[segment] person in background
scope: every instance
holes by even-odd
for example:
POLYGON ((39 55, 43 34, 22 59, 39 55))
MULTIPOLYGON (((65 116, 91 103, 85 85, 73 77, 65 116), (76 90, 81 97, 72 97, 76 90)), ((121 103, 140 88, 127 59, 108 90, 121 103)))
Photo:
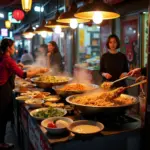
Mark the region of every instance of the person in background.
POLYGON ((18 53, 17 60, 21 60, 20 59, 23 53, 23 49, 19 43, 18 48, 18 53))
POLYGON ((55 73, 63 72, 64 70, 64 68, 61 53, 60 55, 59 49, 55 41, 52 41, 48 43, 48 54, 47 52, 48 60, 48 65, 50 68, 51 69, 54 71, 55 71, 55 73))
POLYGON ((42 44, 42 46, 41 44, 38 50, 36 60, 36 64, 40 66, 47 66, 46 56, 48 51, 48 46, 46 44, 42 44))
MULTIPOLYGON (((126 76, 127 72, 129 71, 128 66, 127 58, 126 57, 123 53, 117 51, 119 50, 116 49, 120 48, 120 41, 118 37, 114 34, 113 34, 108 37, 106 45, 109 50, 109 51, 102 55, 100 62, 100 74, 102 77, 102 82, 106 81, 110 82, 116 80, 125 76, 126 76)), ((114 84, 114 87, 126 86, 126 82, 123 80, 114 84)))
POLYGON ((32 70, 25 72, 21 69, 11 57, 14 54, 15 50, 14 41, 10 39, 3 39, 0 46, 0 149, 9 149, 13 147, 13 144, 9 144, 4 141, 5 134, 7 122, 11 119, 13 111, 12 106, 13 108, 12 99, 13 101, 12 95, 12 91, 14 87, 14 80, 13 78, 15 74, 21 78, 32 77, 39 73, 43 73, 48 71, 48 70, 44 68, 45 69, 32 70))
POLYGON ((23 55, 22 55, 20 60, 22 64, 27 65, 29 65, 33 63, 34 61, 33 57, 30 53, 29 54, 27 50, 24 50, 24 51, 23 55))

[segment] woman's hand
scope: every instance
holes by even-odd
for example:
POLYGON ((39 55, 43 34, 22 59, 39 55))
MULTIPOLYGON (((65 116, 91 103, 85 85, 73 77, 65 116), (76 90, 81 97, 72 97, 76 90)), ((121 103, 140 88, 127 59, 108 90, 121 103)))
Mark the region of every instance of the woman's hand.
POLYGON ((113 76, 108 73, 102 73, 103 74, 101 75, 107 79, 111 79, 112 77, 113 76))
POLYGON ((48 68, 42 68, 38 71, 41 73, 45 73, 49 71, 48 68))
POLYGON ((146 79, 146 77, 145 76, 141 76, 137 78, 136 81, 137 82, 139 82, 146 79))
POLYGON ((119 78, 121 79, 122 78, 128 75, 126 74, 128 73, 122 73, 119 78))
POLYGON ((137 68, 135 69, 134 69, 127 73, 129 74, 126 75, 137 77, 139 77, 141 73, 141 68, 137 68))
POLYGON ((22 70, 24 67, 24 65, 22 63, 18 63, 18 68, 19 66, 22 70))

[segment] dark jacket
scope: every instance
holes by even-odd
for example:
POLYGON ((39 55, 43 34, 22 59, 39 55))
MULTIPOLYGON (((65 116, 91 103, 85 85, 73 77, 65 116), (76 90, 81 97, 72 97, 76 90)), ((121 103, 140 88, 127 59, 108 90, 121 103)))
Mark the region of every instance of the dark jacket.
POLYGON ((51 68, 55 71, 59 72, 63 72, 64 71, 63 60, 61 55, 59 51, 57 52, 55 52, 50 55, 50 68, 51 68))
POLYGON ((141 68, 141 73, 142 75, 146 76, 147 72, 147 68, 145 67, 143 68, 141 68))

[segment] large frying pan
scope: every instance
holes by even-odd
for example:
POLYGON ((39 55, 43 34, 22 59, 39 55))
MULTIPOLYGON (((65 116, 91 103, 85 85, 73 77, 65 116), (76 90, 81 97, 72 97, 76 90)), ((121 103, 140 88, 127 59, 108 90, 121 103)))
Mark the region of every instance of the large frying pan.
MULTIPOLYGON (((53 86, 62 85, 67 83, 71 81, 73 79, 69 77, 68 78, 67 76, 65 81, 55 82, 45 82, 37 80, 40 78, 38 77, 34 77, 36 78, 32 78, 31 81, 37 85, 38 87, 43 88, 51 88, 53 86)), ((59 78, 59 76, 57 76, 58 78, 59 78)), ((60 75, 60 79, 61 77, 60 75)))
POLYGON ((81 94, 79 95, 73 95, 66 98, 66 101, 72 105, 74 105, 76 109, 83 113, 83 114, 92 115, 90 114, 106 113, 106 114, 109 113, 107 114, 114 113, 121 113, 126 111, 126 110, 134 105, 135 105, 139 102, 137 98, 135 97, 124 94, 119 95, 121 96, 128 97, 133 99, 134 102, 133 103, 129 105, 113 106, 108 107, 104 106, 93 106, 85 105, 74 103, 73 104, 72 99, 78 96, 82 96, 81 94))

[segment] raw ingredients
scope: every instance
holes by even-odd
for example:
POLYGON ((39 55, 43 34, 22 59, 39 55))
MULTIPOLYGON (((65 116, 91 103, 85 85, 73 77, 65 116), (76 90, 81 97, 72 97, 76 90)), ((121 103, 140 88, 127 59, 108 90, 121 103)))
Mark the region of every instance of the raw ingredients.
POLYGON ((47 125, 48 128, 56 128, 56 126, 53 122, 49 122, 47 125))
POLYGON ((63 128, 68 127, 68 123, 66 121, 62 120, 57 120, 56 123, 57 128, 63 128))
POLYGON ((75 132, 86 134, 95 133, 100 131, 100 128, 96 126, 92 125, 79 125, 75 127, 74 126, 72 130, 75 132))
POLYGON ((55 117, 59 117, 64 116, 64 112, 60 110, 55 108, 49 107, 49 108, 45 110, 41 110, 33 114, 34 117, 43 118, 55 117))
POLYGON ((68 123, 66 121, 62 120, 56 120, 55 123, 52 121, 50 121, 47 125, 48 128, 64 128, 68 127, 68 123))

